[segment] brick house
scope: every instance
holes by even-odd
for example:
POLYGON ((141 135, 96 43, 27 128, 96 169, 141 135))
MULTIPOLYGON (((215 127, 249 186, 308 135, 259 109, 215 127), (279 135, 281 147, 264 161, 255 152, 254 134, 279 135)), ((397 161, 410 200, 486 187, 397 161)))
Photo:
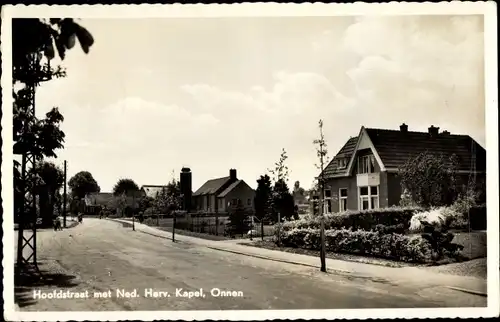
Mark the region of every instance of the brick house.
POLYGON ((359 210, 381 208, 398 205, 401 198, 402 192, 398 170, 408 159, 426 151, 443 155, 448 158, 456 154, 459 163, 458 174, 465 183, 472 174, 478 182, 485 180, 486 172, 486 150, 468 135, 453 135, 447 131, 439 132, 439 127, 430 126, 427 132, 418 132, 408 131, 407 124, 402 124, 399 130, 376 129, 362 127, 357 137, 350 138, 327 166, 323 173, 325 180, 325 213, 332 213, 341 212, 347 210, 359 210))
POLYGON ((240 205, 247 209, 253 210, 254 204, 255 191, 242 180, 237 178, 237 173, 235 169, 230 169, 229 176, 210 180, 209 180, 193 193, 192 197, 192 201, 195 210, 212 213, 229 211, 231 207, 234 207, 240 205))

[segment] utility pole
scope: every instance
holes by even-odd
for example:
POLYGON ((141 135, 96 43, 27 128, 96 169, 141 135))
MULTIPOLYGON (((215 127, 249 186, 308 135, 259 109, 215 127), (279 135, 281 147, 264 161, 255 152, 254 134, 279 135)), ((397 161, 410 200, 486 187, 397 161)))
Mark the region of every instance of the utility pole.
POLYGON ((67 202, 67 162, 68 161, 64 160, 64 177, 63 196, 63 227, 66 228, 67 226, 67 202))
POLYGON ((320 170, 321 170, 319 178, 320 196, 319 200, 320 202, 319 208, 320 222, 320 239, 321 245, 320 252, 321 268, 321 272, 326 272, 326 255, 325 236, 324 213, 324 209, 325 205, 324 200, 324 164, 324 157, 326 153, 325 146, 323 131, 323 122, 321 119, 319 122, 320 134, 320 138, 318 141, 319 148, 320 166, 320 170))

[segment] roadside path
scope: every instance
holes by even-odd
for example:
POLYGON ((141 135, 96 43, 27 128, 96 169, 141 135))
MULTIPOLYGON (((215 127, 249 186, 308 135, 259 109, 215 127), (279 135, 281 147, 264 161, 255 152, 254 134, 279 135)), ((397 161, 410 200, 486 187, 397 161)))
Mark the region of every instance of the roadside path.
MULTIPOLYGON (((396 283, 423 284, 430 287, 438 286, 453 287, 463 289, 482 294, 486 294, 487 290, 487 283, 485 279, 467 276, 460 276, 445 274, 418 267, 388 267, 370 264, 326 258, 327 271, 337 274, 343 274, 351 276, 368 277, 389 280, 396 283)), ((279 251, 243 245, 239 244, 240 241, 235 240, 219 241, 213 241, 184 235, 176 234, 174 238, 178 241, 204 246, 213 249, 266 259, 306 266, 319 269, 320 267, 320 259, 312 256, 279 251)), ((136 230, 159 237, 172 240, 172 233, 165 231, 139 223, 135 223, 136 230)), ((131 224, 131 221, 118 219, 113 220, 124 223, 131 224)))

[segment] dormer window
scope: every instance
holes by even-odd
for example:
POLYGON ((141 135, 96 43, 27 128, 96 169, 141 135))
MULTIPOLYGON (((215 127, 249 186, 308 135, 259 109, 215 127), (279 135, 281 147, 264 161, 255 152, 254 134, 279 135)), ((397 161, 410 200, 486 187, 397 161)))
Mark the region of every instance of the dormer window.
POLYGON ((348 159, 342 158, 338 160, 338 168, 341 169, 345 169, 347 166, 347 160, 348 159))
POLYGON ((373 155, 369 155, 371 156, 362 156, 358 158, 358 174, 370 173, 374 173, 375 171, 375 159, 373 155))

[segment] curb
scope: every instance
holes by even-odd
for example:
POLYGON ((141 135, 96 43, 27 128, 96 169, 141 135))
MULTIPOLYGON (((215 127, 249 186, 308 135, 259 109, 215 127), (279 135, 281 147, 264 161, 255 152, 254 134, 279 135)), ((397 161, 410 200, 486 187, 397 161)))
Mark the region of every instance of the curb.
POLYGON ((483 292, 475 291, 461 288, 449 286, 446 286, 447 288, 469 294, 485 297, 487 297, 487 293, 483 292))

